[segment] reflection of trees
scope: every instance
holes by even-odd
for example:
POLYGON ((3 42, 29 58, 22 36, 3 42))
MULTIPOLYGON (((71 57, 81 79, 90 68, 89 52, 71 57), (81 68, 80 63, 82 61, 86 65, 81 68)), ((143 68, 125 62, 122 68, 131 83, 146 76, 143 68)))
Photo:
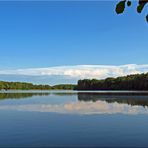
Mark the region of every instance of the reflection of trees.
POLYGON ((49 93, 0 93, 0 99, 9 99, 7 98, 11 99, 15 99, 26 98, 34 96, 42 96, 49 95, 49 93))
POLYGON ((148 106, 148 96, 146 95, 130 95, 132 94, 126 95, 128 94, 124 95, 106 95, 94 93, 78 93, 78 100, 81 101, 92 101, 94 102, 100 100, 105 101, 109 103, 117 102, 118 103, 122 103, 130 105, 134 105, 145 106, 143 107, 148 106))
POLYGON ((55 92, 50 94, 53 94, 51 95, 62 96, 75 96, 76 94, 77 93, 69 92, 70 93, 64 92, 55 92))
POLYGON ((18 99, 31 97, 36 96, 47 96, 51 94, 53 95, 62 96, 72 96, 77 94, 75 93, 71 93, 73 92, 68 93, 64 92, 28 92, 30 93, 26 92, 21 93, 23 92, 18 92, 16 93, 0 93, 0 97, 1 101, 3 99, 18 99))

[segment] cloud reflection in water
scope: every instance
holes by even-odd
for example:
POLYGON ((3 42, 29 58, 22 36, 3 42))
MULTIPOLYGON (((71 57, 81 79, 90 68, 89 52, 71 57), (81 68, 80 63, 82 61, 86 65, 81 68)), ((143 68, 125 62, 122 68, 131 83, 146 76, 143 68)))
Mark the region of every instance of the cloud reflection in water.
POLYGON ((146 107, 135 105, 134 106, 126 104, 120 104, 116 102, 110 103, 103 101, 97 100, 99 101, 93 102, 91 101, 87 102, 83 101, 69 102, 62 104, 36 104, 18 105, 1 105, 0 108, 2 110, 11 110, 22 111, 26 111, 45 112, 50 112, 68 114, 78 114, 82 115, 97 114, 118 114, 116 113, 132 115, 143 114, 148 114, 148 107, 146 107))

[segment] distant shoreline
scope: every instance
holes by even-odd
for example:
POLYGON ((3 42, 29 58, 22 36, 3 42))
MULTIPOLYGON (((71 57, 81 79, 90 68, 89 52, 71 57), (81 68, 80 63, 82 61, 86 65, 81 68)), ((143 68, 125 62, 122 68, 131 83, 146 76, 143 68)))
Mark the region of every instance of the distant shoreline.
POLYGON ((78 90, 64 90, 59 89, 55 90, 8 90, 6 91, 0 90, 0 93, 42 93, 53 94, 51 93, 55 94, 53 93, 62 94, 64 93, 69 94, 91 94, 96 95, 94 94, 102 96, 107 95, 116 95, 114 96, 119 95, 148 95, 148 91, 130 91, 132 90, 128 91, 124 90, 118 91, 120 90, 115 90, 111 91, 113 90, 101 91, 96 91, 82 90, 84 91, 78 90))
POLYGON ((148 73, 143 73, 141 74, 136 74, 130 75, 114 78, 110 77, 105 79, 100 80, 94 79, 87 79, 79 80, 77 86, 76 85, 75 90, 103 90, 108 91, 112 90, 118 91, 116 90, 123 91, 148 91, 148 73))
POLYGON ((4 81, 0 81, 0 90, 4 91, 11 90, 64 90, 62 89, 67 90, 73 90, 76 85, 72 84, 60 84, 52 86, 50 85, 40 84, 36 84, 24 82, 12 82, 4 81))
POLYGON ((108 78, 100 80, 94 79, 89 79, 79 80, 77 84, 60 84, 52 86, 51 85, 35 84, 24 82, 12 82, 0 81, 0 90, 4 92, 10 90, 23 90, 28 91, 26 90, 33 91, 43 91, 62 90, 66 90, 83 91, 87 92, 89 91, 98 92, 102 94, 123 94, 128 93, 137 94, 141 93, 146 94, 148 93, 148 73, 142 73, 144 74, 139 74, 129 75, 121 77, 113 78, 108 78))

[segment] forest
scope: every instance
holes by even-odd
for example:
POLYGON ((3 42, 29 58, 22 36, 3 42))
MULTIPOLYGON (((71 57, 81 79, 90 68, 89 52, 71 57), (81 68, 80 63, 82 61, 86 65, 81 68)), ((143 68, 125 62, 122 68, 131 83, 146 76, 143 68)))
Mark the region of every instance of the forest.
POLYGON ((30 83, 22 82, 12 82, 0 81, 0 90, 52 90, 59 89, 57 90, 61 89, 68 90, 74 89, 75 85, 71 84, 63 84, 51 86, 49 85, 39 85, 30 83))
POLYGON ((112 77, 100 80, 94 79, 89 79, 79 80, 77 86, 76 85, 75 90, 148 90, 148 73, 144 73, 142 74, 138 74, 130 75, 114 78, 112 78, 112 77))
POLYGON ((48 85, 39 85, 30 83, 22 82, 10 82, 0 81, 0 90, 148 90, 148 73, 144 73, 142 74, 138 74, 130 75, 114 78, 110 77, 105 79, 100 80, 94 79, 90 79, 78 80, 78 84, 77 85, 71 84, 61 84, 52 86, 48 85))

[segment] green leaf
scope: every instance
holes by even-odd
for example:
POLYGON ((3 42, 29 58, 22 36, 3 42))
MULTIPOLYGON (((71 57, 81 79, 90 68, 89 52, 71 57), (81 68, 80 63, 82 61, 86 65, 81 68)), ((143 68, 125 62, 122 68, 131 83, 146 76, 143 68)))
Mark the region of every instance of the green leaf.
POLYGON ((142 12, 143 6, 142 4, 137 7, 137 12, 140 13, 142 12))
POLYGON ((131 6, 131 1, 128 1, 127 4, 128 7, 131 6))
POLYGON ((126 0, 122 0, 124 1, 120 1, 116 6, 116 13, 119 14, 123 13, 125 8, 125 4, 126 0))
POLYGON ((148 14, 146 17, 146 21, 148 22, 148 14))
POLYGON ((137 12, 140 13, 141 13, 144 7, 148 2, 148 0, 139 0, 139 4, 137 8, 137 12))

